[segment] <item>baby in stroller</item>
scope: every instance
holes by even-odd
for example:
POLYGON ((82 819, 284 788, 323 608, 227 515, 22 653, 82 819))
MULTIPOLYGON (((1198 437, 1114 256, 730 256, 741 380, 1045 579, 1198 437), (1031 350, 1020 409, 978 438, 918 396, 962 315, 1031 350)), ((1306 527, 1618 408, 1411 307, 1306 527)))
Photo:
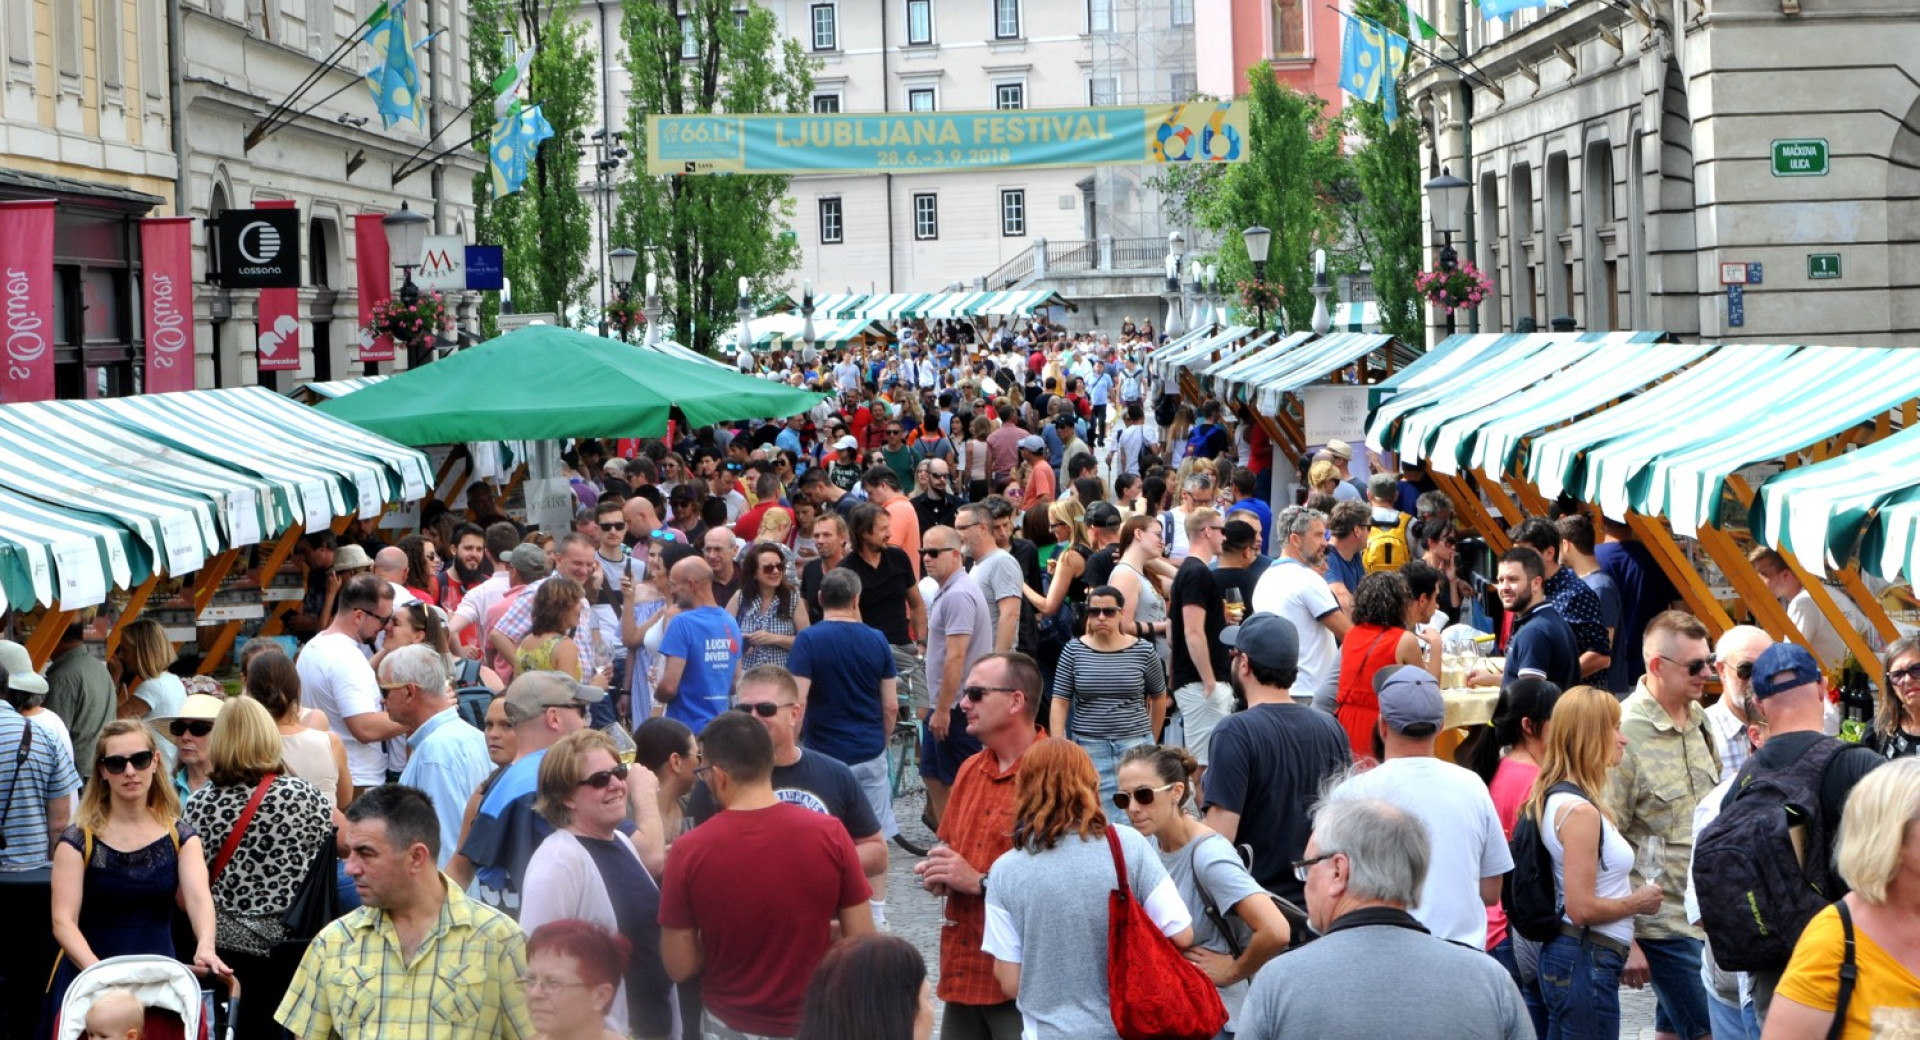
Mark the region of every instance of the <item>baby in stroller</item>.
POLYGON ((143 1040, 146 1008, 132 991, 124 988, 109 988, 101 992, 94 1000, 85 1017, 84 1040, 143 1040))

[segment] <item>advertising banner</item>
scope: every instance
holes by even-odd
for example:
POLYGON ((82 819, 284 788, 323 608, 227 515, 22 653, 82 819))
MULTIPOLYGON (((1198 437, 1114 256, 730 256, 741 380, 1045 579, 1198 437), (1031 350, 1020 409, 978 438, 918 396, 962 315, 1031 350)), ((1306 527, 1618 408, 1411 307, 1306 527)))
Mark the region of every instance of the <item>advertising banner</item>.
POLYGON ((1198 163, 1245 161, 1248 154, 1249 115, 1246 101, 1208 101, 1179 105, 1129 106, 1071 109, 842 114, 648 116, 648 171, 649 175, 769 173, 777 174, 1198 163))
POLYGON ((503 247, 498 245, 470 245, 465 247, 466 283, 465 288, 471 291, 500 290, 504 288, 503 273, 503 247))
POLYGON ((415 285, 424 291, 462 291, 466 289, 466 246, 459 235, 431 235, 424 238, 422 255, 413 277, 415 285))
POLYGON ((211 278, 228 289, 299 288, 301 284, 300 214, 290 200, 275 200, 262 203, 260 208, 248 210, 227 210, 220 215, 215 230, 219 268, 211 278))
POLYGON ((143 388, 149 393, 189 390, 195 387, 192 261, 192 230, 196 219, 189 217, 144 218, 140 223, 145 358, 143 388))
MULTIPOLYGON (((298 312, 299 288, 267 288, 259 293, 256 332, 258 371, 297 371, 301 366, 302 335, 298 312)), ((258 203, 262 210, 294 211, 295 203, 290 200, 269 200, 258 203)), ((297 266, 297 248, 293 259, 297 266)))
POLYGON ((365 330, 371 320, 374 307, 391 297, 393 272, 389 262, 389 249, 383 225, 384 213, 363 213, 355 216, 356 262, 358 313, 361 330, 358 334, 359 358, 362 362, 392 362, 395 355, 393 341, 387 336, 371 337, 365 330))
POLYGON ((55 394, 54 367, 54 254, 55 202, 48 200, 0 202, 0 321, 4 322, 5 345, 4 370, 0 370, 0 402, 11 403, 52 399, 55 394))

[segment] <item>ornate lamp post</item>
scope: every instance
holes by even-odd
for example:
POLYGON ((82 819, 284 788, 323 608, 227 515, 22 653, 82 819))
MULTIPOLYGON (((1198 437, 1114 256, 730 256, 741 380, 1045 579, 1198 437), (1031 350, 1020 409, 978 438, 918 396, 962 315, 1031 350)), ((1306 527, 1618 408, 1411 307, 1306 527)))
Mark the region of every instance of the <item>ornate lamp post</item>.
MULTIPOLYGON (((431 221, 425 214, 411 210, 403 200, 401 209, 382 218, 382 226, 394 264, 402 271, 403 281, 399 291, 400 302, 410 308, 419 303, 420 291, 412 278, 412 271, 420 265, 426 234, 431 221)), ((432 357, 431 336, 422 341, 409 342, 409 368, 421 365, 432 357)))
POLYGON ((1271 231, 1263 226, 1255 225, 1242 231, 1244 245, 1254 269, 1255 280, 1260 290, 1257 300, 1256 310, 1258 327, 1264 329, 1265 325, 1264 303, 1265 275, 1271 240, 1271 231))
POLYGON ((630 333, 630 322, 625 319, 631 313, 630 302, 630 290, 638 259, 638 252, 626 246, 608 252, 608 259, 611 270, 611 278, 616 291, 616 302, 621 309, 622 319, 619 324, 619 335, 623 342, 628 341, 630 333))
MULTIPOLYGON (((1434 228, 1443 234, 1443 244, 1437 259, 1439 268, 1449 273, 1457 268, 1459 260, 1450 240, 1455 230, 1463 230, 1465 209, 1470 196, 1471 186, 1469 181, 1451 174, 1449 170, 1443 167, 1441 174, 1422 184, 1430 202, 1434 228)), ((1455 332, 1455 317, 1452 309, 1447 309, 1444 321, 1445 335, 1451 337, 1455 332)))

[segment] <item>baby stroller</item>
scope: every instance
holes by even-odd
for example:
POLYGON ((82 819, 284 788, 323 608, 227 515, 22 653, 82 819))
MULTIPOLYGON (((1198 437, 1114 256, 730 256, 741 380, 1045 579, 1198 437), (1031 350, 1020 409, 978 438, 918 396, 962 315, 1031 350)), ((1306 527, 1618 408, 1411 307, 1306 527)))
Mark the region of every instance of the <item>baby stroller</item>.
MULTIPOLYGON (((106 958, 80 972, 66 991, 55 1025, 54 1040, 79 1040, 84 1035, 86 1014, 96 998, 108 988, 129 989, 147 1009, 143 1033, 146 1040, 216 1040, 209 994, 202 991, 199 980, 189 966, 166 956, 134 955, 106 958)), ((229 999, 229 1022, 240 997, 235 983, 229 999)), ((224 1040, 233 1040, 230 1029, 224 1040)))

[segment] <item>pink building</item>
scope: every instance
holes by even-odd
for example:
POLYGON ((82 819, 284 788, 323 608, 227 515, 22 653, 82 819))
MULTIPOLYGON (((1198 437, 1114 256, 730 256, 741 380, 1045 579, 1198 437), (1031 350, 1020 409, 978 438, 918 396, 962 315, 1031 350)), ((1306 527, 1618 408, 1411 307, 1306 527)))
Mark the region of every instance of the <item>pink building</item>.
POLYGON ((1281 84, 1328 99, 1330 116, 1341 111, 1344 101, 1338 84, 1342 17, 1323 0, 1197 0, 1195 7, 1198 86, 1202 92, 1224 97, 1245 95, 1247 70, 1263 60, 1271 61, 1281 84))

